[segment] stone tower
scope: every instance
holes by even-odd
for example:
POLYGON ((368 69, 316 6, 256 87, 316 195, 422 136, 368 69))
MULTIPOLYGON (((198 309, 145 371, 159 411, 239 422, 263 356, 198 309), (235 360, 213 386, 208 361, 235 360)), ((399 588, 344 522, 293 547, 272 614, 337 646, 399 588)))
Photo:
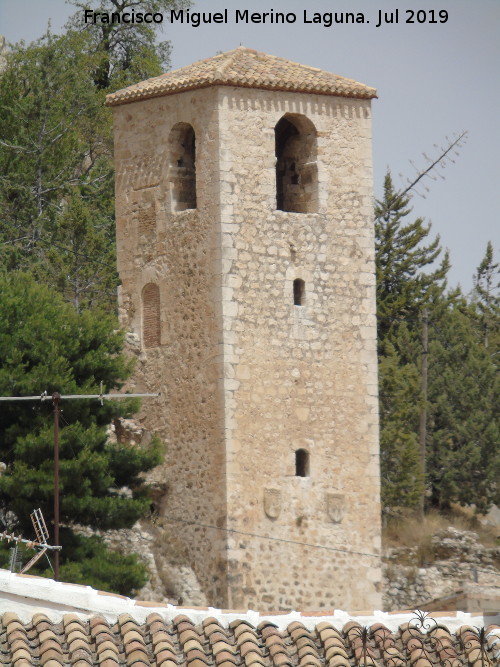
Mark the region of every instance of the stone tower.
POLYGON ((366 609, 380 607, 380 526, 375 296, 370 106, 375 90, 351 80, 242 47, 124 89, 107 97, 114 110, 118 263, 121 280, 120 301, 122 323, 137 345, 136 390, 161 391, 161 399, 143 406, 144 425, 160 434, 168 449, 161 471, 167 489, 159 510, 167 545, 176 544, 193 569, 210 605, 235 608, 366 609))

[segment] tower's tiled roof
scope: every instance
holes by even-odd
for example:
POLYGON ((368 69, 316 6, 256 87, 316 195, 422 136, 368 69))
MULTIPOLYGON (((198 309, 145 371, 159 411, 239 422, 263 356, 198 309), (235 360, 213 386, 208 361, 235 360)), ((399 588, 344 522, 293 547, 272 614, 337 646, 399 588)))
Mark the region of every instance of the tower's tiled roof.
POLYGON ((212 86, 231 86, 263 89, 370 99, 376 97, 375 89, 347 78, 312 67, 307 66, 240 46, 236 49, 141 82, 118 91, 107 96, 107 105, 113 106, 149 98, 167 95, 182 91, 212 86))
POLYGON ((0 662, 5 665, 57 667, 72 665, 76 667, 132 665, 139 667, 432 667, 492 667, 500 664, 500 626, 490 626, 482 633, 469 626, 461 626, 454 634, 438 623, 429 631, 421 633, 417 625, 405 623, 395 633, 379 623, 367 628, 351 620, 338 630, 329 622, 320 622, 309 630, 301 621, 293 621, 281 630, 272 621, 264 620, 256 626, 244 619, 234 620, 227 627, 209 613, 198 625, 187 615, 179 614, 168 622, 158 612, 150 613, 142 624, 125 612, 111 622, 101 615, 86 619, 74 613, 67 613, 56 623, 43 613, 35 613, 25 624, 15 613, 7 612, 0 619, 0 662))

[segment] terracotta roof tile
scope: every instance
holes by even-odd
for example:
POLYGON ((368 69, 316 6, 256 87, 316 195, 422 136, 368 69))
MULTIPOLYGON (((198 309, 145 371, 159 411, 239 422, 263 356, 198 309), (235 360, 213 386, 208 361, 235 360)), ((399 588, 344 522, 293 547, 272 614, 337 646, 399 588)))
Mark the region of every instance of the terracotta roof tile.
POLYGON ((243 657, 251 652, 255 652, 259 655, 262 655, 262 653, 256 642, 257 641, 253 638, 249 640, 248 639, 242 642, 238 642, 238 649, 240 653, 243 657))
POLYGON ((232 629, 235 634, 236 635, 239 628, 242 628, 238 631, 249 630, 247 629, 255 630, 255 627, 246 619, 237 619, 229 622, 229 628, 232 629))
POLYGON ((199 642, 200 637, 196 630, 192 628, 188 628, 179 633, 179 639, 182 644, 186 642, 190 639, 194 639, 199 642))
POLYGON ((253 88, 370 99, 377 96, 375 89, 347 78, 312 67, 307 66, 241 46, 236 49, 141 82, 106 96, 107 106, 113 106, 150 98, 168 95, 178 92, 211 86, 225 86, 253 88))
POLYGON ((69 661, 73 663, 82 661, 88 664, 92 664, 92 655, 90 651, 86 649, 80 648, 70 649, 68 654, 69 656, 69 661))
POLYGON ((176 617, 175 622, 163 620, 159 615, 151 614, 144 624, 134 620, 128 615, 121 615, 116 623, 110 624, 101 617, 82 620, 65 614, 57 624, 40 614, 23 623, 15 614, 5 613, 0 617, 0 664, 16 667, 36 666, 49 667, 86 667, 90 665, 109 667, 128 665, 136 667, 493 667, 500 667, 500 626, 490 626, 484 630, 464 625, 453 632, 439 623, 424 632, 418 622, 406 623, 393 632, 379 622, 368 628, 353 621, 337 628, 324 621, 308 628, 300 622, 292 622, 283 630, 268 622, 262 622, 257 630, 249 622, 233 621, 227 629, 214 619, 197 626, 186 617, 176 617))
POLYGON ((258 639, 256 634, 254 630, 251 630, 249 627, 241 626, 236 627, 234 633, 237 645, 242 645, 244 642, 249 641, 256 643, 258 643, 258 639))
POLYGON ((262 655, 254 651, 247 653, 244 657, 244 661, 247 666, 259 664, 265 666, 269 663, 262 655))
POLYGON ((123 633, 123 640, 125 644, 129 643, 133 641, 138 641, 142 643, 143 643, 143 639, 142 636, 139 631, 134 629, 135 630, 128 630, 127 632, 123 633))
POLYGON ((199 640, 200 639, 190 639, 183 644, 183 649, 186 654, 191 652, 195 650, 199 651, 199 652, 203 650, 202 646, 199 640))
POLYGON ((169 651, 159 651, 155 656, 156 660, 158 663, 166 666, 169 665, 176 665, 176 662, 169 651))
POLYGON ((54 650, 60 654, 64 653, 63 652, 60 643, 54 639, 50 638, 41 642, 39 649, 40 655, 44 653, 49 650, 54 650))
POLYGON ((188 660, 187 660, 189 667, 206 667, 208 663, 209 662, 205 659, 199 658, 195 658, 191 660, 189 656, 188 655, 188 660))
POLYGON ((159 644, 154 646, 153 655, 157 656, 161 654, 163 660, 171 660, 176 661, 176 655, 174 651, 169 647, 167 647, 164 643, 160 642, 159 644))
POLYGON ((46 622, 50 624, 51 623, 49 618, 46 614, 39 612, 33 614, 32 621, 33 625, 37 625, 41 622, 46 622))
POLYGON ((6 629, 7 635, 9 635, 13 632, 18 631, 25 633, 24 627, 20 621, 17 617, 17 616, 11 620, 6 622, 6 629))
POLYGON ((238 641, 243 641, 242 637, 246 639, 251 638, 257 638, 257 634, 254 627, 247 623, 241 623, 233 628, 233 632, 235 637, 238 641))
POLYGON ((113 633, 109 632, 101 632, 95 636, 95 645, 98 649, 101 645, 109 643, 115 645, 116 641, 113 633))
POLYGON ((235 664, 239 663, 238 657, 236 654, 228 650, 223 649, 218 651, 215 655, 215 659, 218 665, 228 662, 235 664))
POLYGON ((67 643, 70 652, 75 652, 79 650, 89 652, 89 643, 88 639, 81 637, 73 638, 69 641, 67 643))
POLYGON ((349 660, 345 657, 339 655, 335 655, 328 663, 329 667, 350 667, 350 665, 349 660))
POLYGON ((168 632, 166 627, 164 624, 160 624, 157 620, 155 622, 149 625, 149 632, 153 642, 154 643, 161 641, 165 642, 173 646, 173 642, 172 638, 168 632))
POLYGON ((12 662, 15 663, 19 660, 22 659, 30 660, 32 656, 31 657, 30 651, 26 648, 22 647, 24 648, 18 648, 14 651, 12 653, 12 662))

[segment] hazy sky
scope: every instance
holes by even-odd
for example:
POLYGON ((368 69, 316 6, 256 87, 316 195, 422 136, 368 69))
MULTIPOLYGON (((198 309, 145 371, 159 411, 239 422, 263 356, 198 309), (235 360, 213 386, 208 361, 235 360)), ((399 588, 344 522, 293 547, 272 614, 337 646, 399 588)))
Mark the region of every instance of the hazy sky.
MULTIPOLYGON (((373 135, 375 195, 380 196, 385 170, 390 167, 397 187, 401 187, 415 172, 410 160, 420 169, 426 166, 424 154, 433 159, 456 133, 467 130, 468 138, 455 160, 437 171, 444 179, 426 181, 429 192, 422 188, 413 197, 414 215, 432 221, 434 232, 440 234, 443 246, 450 249, 452 266, 450 285, 460 283, 467 292, 472 285, 472 275, 483 256, 487 241, 492 239, 498 259, 500 251, 500 0, 409 0, 405 3, 388 0, 311 0, 305 3, 294 0, 201 0, 193 3, 191 11, 216 12, 228 8, 229 25, 206 25, 195 28, 188 24, 165 24, 162 38, 171 40, 173 69, 242 45, 350 77, 377 88, 379 99, 373 101, 373 135), (295 24, 235 24, 235 9, 253 12, 294 12, 297 18, 295 24), (304 23, 304 7, 310 19, 315 12, 364 13, 365 23, 324 25, 304 23), (379 12, 392 13, 397 7, 399 11, 399 22, 376 27, 379 12), (441 24, 439 11, 448 11, 448 20, 441 24), (414 10, 414 23, 405 23, 411 16, 408 10, 414 10), (437 23, 428 22, 434 17, 437 23)), ((62 0, 0 0, 0 32, 10 41, 35 39, 43 33, 49 20, 56 33, 74 9, 62 0)))

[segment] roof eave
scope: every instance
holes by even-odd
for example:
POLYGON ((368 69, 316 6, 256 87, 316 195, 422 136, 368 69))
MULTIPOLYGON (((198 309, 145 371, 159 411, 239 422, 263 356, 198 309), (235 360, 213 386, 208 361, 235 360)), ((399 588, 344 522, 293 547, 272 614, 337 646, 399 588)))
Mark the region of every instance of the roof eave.
POLYGON ((110 107, 119 106, 145 100, 177 94, 183 92, 211 87, 226 87, 251 89, 294 93, 356 99, 377 99, 377 93, 375 88, 367 88, 358 92, 352 92, 332 91, 310 88, 301 89, 296 87, 278 86, 274 85, 270 86, 229 82, 217 81, 211 81, 204 83, 193 83, 193 85, 186 85, 169 89, 161 89, 148 92, 140 91, 135 94, 131 91, 127 94, 121 91, 107 95, 106 100, 106 106, 110 107))

